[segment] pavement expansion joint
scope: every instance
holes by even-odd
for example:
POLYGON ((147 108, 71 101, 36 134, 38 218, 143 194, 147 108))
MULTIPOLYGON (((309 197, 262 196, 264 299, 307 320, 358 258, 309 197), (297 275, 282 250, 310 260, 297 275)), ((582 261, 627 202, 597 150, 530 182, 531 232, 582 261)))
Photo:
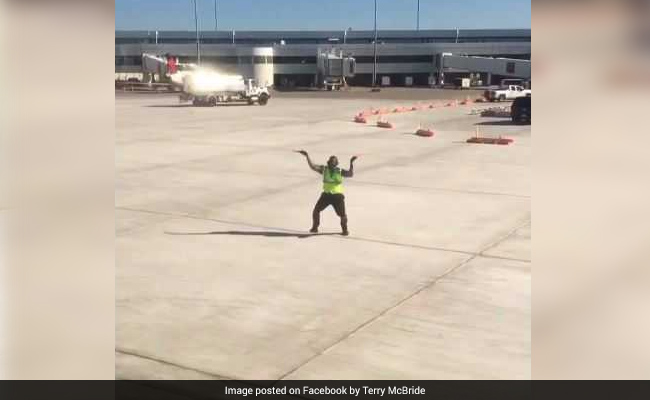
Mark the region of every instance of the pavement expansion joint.
POLYGON ((236 378, 229 377, 214 373, 205 371, 195 368, 179 364, 162 359, 157 357, 140 354, 138 352, 130 350, 120 348, 116 348, 114 352, 125 355, 139 358, 177 368, 198 373, 209 376, 215 379, 224 380, 233 380, 236 378))
POLYGON ((479 252, 473 254, 469 257, 423 285, 412 293, 403 298, 396 303, 370 318, 354 329, 348 332, 321 351, 295 367, 281 377, 281 381, 337 345, 390 312, 408 301, 424 291, 434 286, 440 281, 477 258, 482 257, 482 253, 494 247, 514 234, 517 230, 531 222, 528 217, 525 222, 519 223, 506 234, 498 239, 494 242, 486 246, 479 252))

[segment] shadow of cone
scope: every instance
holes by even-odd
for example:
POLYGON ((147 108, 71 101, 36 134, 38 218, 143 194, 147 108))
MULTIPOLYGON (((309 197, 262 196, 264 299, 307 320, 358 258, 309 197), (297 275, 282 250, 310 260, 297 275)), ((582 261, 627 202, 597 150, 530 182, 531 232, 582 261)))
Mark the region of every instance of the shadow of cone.
POLYGON ((492 138, 484 137, 480 136, 479 128, 477 125, 476 129, 476 133, 474 137, 467 139, 466 143, 484 144, 503 145, 508 145, 515 140, 508 138, 504 138, 500 136, 497 138, 492 138))
POLYGON ((393 124, 385 120, 381 119, 377 121, 377 127, 391 129, 394 127, 393 124))

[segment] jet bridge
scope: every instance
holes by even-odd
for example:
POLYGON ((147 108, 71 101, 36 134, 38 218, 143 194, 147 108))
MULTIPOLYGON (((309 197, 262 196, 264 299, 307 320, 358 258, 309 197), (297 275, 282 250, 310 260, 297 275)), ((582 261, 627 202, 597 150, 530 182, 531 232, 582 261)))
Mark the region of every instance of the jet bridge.
POLYGON ((461 72, 484 73, 488 74, 488 83, 492 75, 496 75, 517 78, 521 78, 527 81, 531 79, 531 60, 469 56, 455 55, 448 53, 441 53, 436 64, 438 68, 438 73, 440 77, 444 77, 444 72, 461 72))

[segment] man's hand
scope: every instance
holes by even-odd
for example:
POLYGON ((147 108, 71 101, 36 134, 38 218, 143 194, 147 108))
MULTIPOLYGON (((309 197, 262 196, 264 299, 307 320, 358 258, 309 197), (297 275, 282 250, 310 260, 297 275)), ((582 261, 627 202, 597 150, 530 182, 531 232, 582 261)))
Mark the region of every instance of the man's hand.
POLYGON ((348 170, 342 170, 342 174, 345 178, 346 177, 350 178, 354 176, 354 164, 353 166, 354 161, 359 157, 356 155, 354 155, 350 160, 350 166, 348 170))
POLYGON ((306 160, 309 166, 309 168, 318 173, 321 174, 323 173, 323 166, 314 164, 310 158, 306 150, 294 150, 294 152, 301 154, 306 157, 306 160))

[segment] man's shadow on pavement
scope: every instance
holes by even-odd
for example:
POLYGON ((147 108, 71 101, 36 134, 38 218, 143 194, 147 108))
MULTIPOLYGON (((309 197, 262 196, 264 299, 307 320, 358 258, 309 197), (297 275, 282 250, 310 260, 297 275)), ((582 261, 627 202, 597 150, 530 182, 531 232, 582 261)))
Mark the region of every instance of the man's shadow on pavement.
POLYGON ((253 236, 276 237, 293 237, 302 239, 315 236, 340 235, 337 233, 292 233, 288 232, 266 231, 214 231, 210 232, 165 232, 165 234, 172 235, 221 235, 244 236, 253 236))

